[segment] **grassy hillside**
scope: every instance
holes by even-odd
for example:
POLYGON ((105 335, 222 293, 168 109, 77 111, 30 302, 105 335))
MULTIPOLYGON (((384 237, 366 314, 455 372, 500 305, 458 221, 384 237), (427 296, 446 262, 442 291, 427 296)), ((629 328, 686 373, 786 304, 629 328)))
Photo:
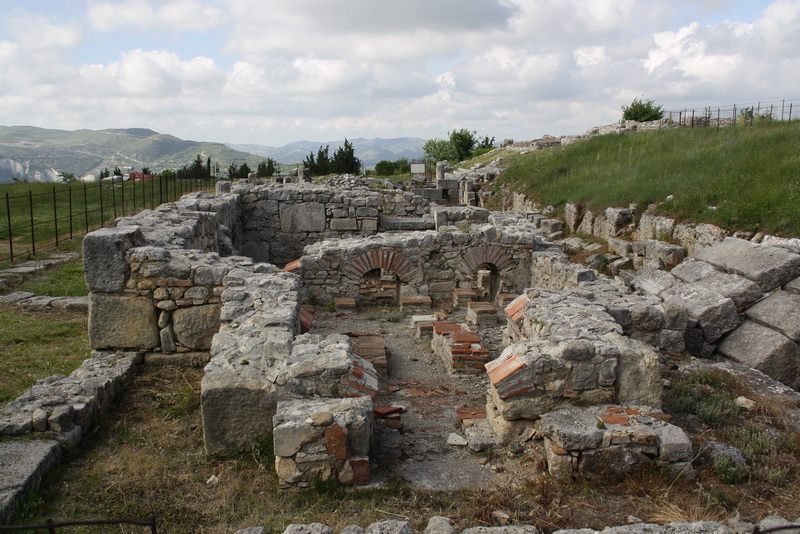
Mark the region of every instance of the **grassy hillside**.
POLYGON ((509 171, 499 180, 500 186, 526 193, 543 204, 561 207, 568 202, 583 202, 588 208, 622 207, 634 202, 643 208, 652 203, 661 202, 660 211, 677 219, 712 223, 728 229, 760 231, 783 236, 800 236, 800 150, 800 121, 721 129, 682 129, 599 136, 565 146, 516 157, 509 162, 509 171))

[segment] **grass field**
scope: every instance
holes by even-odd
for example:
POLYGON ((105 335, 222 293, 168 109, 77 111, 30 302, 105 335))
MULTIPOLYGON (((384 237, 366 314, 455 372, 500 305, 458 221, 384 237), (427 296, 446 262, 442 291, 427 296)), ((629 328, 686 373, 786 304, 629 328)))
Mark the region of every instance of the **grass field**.
POLYGON ((515 157, 509 160, 509 169, 498 181, 500 187, 525 192, 543 205, 552 205, 559 209, 567 202, 584 203, 588 208, 624 207, 633 202, 643 209, 652 203, 662 203, 659 209, 663 214, 685 221, 712 223, 730 230, 760 231, 788 237, 800 236, 800 213, 797 209, 800 193, 800 121, 768 123, 732 128, 679 129, 599 136, 564 146, 515 157))

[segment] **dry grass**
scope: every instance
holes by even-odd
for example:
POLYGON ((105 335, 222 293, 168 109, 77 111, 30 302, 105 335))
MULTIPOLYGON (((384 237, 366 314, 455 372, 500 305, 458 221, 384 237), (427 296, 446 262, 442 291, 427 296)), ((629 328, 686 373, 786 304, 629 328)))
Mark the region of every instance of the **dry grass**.
MULTIPOLYGON (((155 514, 161 532, 229 534, 246 526, 263 525, 268 531, 281 532, 290 523, 323 522, 337 531, 350 524, 366 525, 388 519, 406 519, 416 531, 423 531, 431 515, 451 516, 459 528, 492 524, 492 511, 507 513, 515 524, 533 524, 546 533, 565 528, 595 528, 624 524, 633 518, 658 522, 721 519, 738 513, 746 520, 757 521, 771 512, 792 519, 800 515, 800 483, 796 466, 800 447, 790 447, 797 434, 776 433, 779 443, 773 451, 755 456, 753 474, 745 484, 723 485, 712 470, 705 471, 693 482, 674 481, 667 473, 653 469, 616 481, 560 482, 546 474, 542 457, 536 453, 506 465, 510 484, 456 492, 415 492, 396 480, 383 489, 345 490, 330 484, 313 484, 307 491, 278 491, 268 444, 249 453, 226 457, 207 457, 203 449, 199 399, 202 370, 147 367, 131 380, 120 401, 97 430, 88 434, 79 451, 66 459, 62 467, 44 481, 40 492, 29 501, 18 524, 40 522, 45 519, 142 518, 155 514), (782 480, 770 480, 767 474, 787 467, 782 480), (206 484, 212 474, 219 478, 219 484, 206 484)), ((718 438, 731 430, 726 426, 715 430, 718 438)), ((142 532, 128 526, 118 532, 142 532)))

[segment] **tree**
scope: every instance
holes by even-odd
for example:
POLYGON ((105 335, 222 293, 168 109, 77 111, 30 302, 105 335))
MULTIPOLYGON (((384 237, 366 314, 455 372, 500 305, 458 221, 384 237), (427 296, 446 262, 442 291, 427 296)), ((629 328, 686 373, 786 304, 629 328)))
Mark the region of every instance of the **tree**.
POLYGON ((382 160, 376 164, 375 169, 375 174, 378 176, 392 176, 395 172, 395 165, 393 162, 386 160, 382 160))
POLYGON ((354 146, 345 138, 343 145, 337 148, 331 161, 331 169, 333 173, 340 174, 360 174, 362 164, 359 158, 355 156, 354 146))
POLYGON ((311 174, 315 176, 323 176, 331 173, 331 165, 329 155, 329 145, 324 148, 320 146, 315 160, 313 152, 304 160, 305 167, 309 169, 311 174))
POLYGON ((249 175, 252 171, 249 167, 247 163, 246 162, 241 164, 238 170, 238 175, 242 178, 248 178, 249 175))
POLYGON ((267 160, 262 160, 259 164, 257 168, 256 174, 257 178, 264 178, 273 176, 277 168, 277 164, 274 159, 270 158, 265 159, 267 160))
POLYGON ((61 173, 61 179, 63 183, 68 184, 77 181, 77 176, 73 173, 61 173))
POLYGON ((463 128, 459 130, 455 130, 449 134, 449 141, 453 148, 457 161, 462 161, 468 159, 477 145, 477 141, 475 137, 476 132, 471 132, 468 130, 463 128))
POLYGON ((451 144, 448 140, 438 138, 428 139, 423 146, 423 150, 425 154, 425 158, 434 164, 440 161, 455 161, 457 157, 451 144))
POLYGON ((150 175, 151 173, 150 168, 148 167, 142 167, 141 171, 143 175, 150 175))
POLYGON ((655 104, 653 100, 643 100, 638 98, 634 98, 630 106, 622 106, 623 114, 623 120, 633 120, 639 122, 658 120, 662 118, 664 111, 663 106, 655 104))
POLYGON ((121 176, 122 174, 122 173, 121 169, 117 166, 115 166, 113 173, 114 176, 121 176))
POLYGON ((107 178, 111 176, 109 169, 106 167, 105 169, 100 172, 99 178, 102 180, 103 178, 107 178))

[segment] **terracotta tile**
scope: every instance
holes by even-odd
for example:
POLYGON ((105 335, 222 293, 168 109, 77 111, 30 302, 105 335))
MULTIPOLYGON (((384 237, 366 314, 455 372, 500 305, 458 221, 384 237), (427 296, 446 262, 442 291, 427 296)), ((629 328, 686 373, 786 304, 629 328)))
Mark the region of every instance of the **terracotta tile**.
POLYGON ((486 418, 486 410, 484 406, 480 406, 476 407, 461 407, 457 408, 457 414, 460 420, 471 419, 475 419, 486 418))
POLYGON ((403 407, 395 406, 375 406, 373 410, 374 416, 377 418, 384 418, 388 416, 393 414, 397 414, 401 413, 404 409, 403 407))
POLYGON ((497 385, 499 383, 525 367, 525 364, 517 354, 513 354, 497 365, 490 368, 487 367, 490 379, 493 385, 497 385))
POLYGON ((603 415, 599 417, 603 421, 608 424, 613 424, 623 426, 629 426, 629 415, 603 415))
POLYGON ((610 415, 619 414, 625 413, 622 407, 609 406, 606 410, 606 413, 610 415))
POLYGON ((291 272, 296 270, 299 269, 300 265, 300 259, 297 259, 286 264, 284 268, 282 269, 286 272, 291 272))
POLYGON ((480 338, 476 334, 468 332, 456 332, 451 335, 452 342, 457 343, 467 343, 471 344, 476 343, 480 344, 481 342, 480 338))

